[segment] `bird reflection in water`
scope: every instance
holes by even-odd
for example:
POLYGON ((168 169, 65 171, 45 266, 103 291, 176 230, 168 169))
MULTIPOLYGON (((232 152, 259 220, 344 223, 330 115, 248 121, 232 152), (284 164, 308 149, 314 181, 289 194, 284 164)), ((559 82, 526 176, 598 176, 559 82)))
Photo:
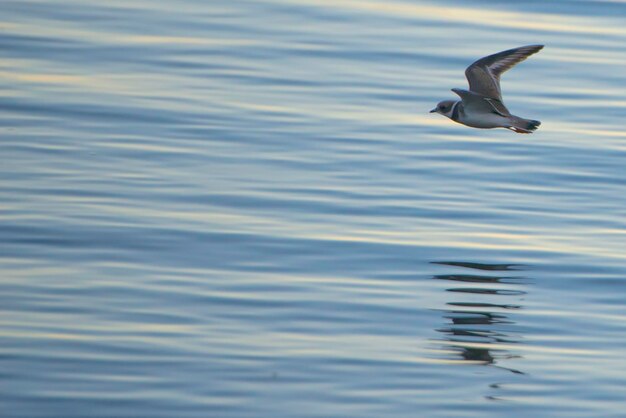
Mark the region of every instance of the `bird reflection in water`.
POLYGON ((448 302, 443 316, 447 321, 447 326, 436 330, 444 335, 445 348, 454 358, 499 368, 518 374, 524 374, 520 370, 504 367, 498 363, 502 360, 522 357, 509 350, 510 345, 518 344, 521 337, 515 329, 515 322, 511 318, 511 313, 522 308, 517 302, 527 293, 518 288, 526 283, 525 277, 511 276, 512 272, 520 270, 522 266, 509 264, 487 264, 443 261, 432 263, 481 271, 481 274, 458 274, 436 275, 433 279, 459 283, 458 287, 451 287, 445 290, 454 294, 457 301, 448 302))

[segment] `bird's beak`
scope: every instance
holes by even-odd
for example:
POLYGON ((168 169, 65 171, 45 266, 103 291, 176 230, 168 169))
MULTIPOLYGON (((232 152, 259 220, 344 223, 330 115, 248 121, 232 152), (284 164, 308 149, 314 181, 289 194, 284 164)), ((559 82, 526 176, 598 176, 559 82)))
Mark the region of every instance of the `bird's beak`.
POLYGON ((435 109, 430 110, 429 114, 430 113, 436 113, 437 111, 436 107, 435 109))

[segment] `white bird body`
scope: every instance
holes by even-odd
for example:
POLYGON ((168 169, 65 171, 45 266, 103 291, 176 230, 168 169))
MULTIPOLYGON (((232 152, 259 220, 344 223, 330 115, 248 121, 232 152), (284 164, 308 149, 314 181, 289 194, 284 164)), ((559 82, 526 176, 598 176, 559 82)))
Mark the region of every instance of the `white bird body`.
POLYGON ((511 114, 503 103, 500 86, 500 75, 528 57, 542 49, 544 45, 531 45, 505 51, 482 58, 473 63, 466 69, 465 74, 471 90, 451 89, 461 98, 460 102, 449 100, 440 102, 430 113, 439 113, 454 121, 471 127, 487 129, 500 127, 510 129, 518 133, 531 133, 539 127, 540 121, 525 119, 511 114))
POLYGON ((506 118, 494 113, 488 114, 477 114, 471 113, 459 118, 458 122, 467 126, 477 128, 486 129, 498 127, 506 127, 510 125, 510 120, 506 118))
POLYGON ((509 124, 509 119, 497 113, 491 112, 479 112, 471 111, 467 111, 466 107, 462 101, 456 101, 453 106, 449 115, 444 115, 455 121, 470 127, 486 129, 496 127, 504 127, 509 124))

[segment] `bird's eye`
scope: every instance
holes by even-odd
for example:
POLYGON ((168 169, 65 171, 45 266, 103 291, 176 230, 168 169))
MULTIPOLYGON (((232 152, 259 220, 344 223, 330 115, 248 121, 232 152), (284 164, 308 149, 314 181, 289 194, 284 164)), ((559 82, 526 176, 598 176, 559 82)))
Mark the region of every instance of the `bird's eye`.
POLYGON ((444 106, 442 105, 440 105, 439 108, 439 110, 444 110, 444 106))

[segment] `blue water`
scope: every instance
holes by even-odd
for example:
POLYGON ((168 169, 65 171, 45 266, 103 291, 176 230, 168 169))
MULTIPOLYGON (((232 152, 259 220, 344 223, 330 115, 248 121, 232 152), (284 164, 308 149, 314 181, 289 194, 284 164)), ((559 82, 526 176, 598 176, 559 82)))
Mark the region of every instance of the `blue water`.
POLYGON ((0 6, 0 413, 5 418, 71 417, 442 417, 626 417, 626 130, 626 3, 585 1, 445 2, 366 0, 92 1, 4 0, 0 6), (456 98, 449 88, 466 86, 464 67, 482 55, 537 42, 547 47, 503 76, 504 100, 514 114, 543 121, 535 135, 465 128, 429 111, 438 101, 456 98))

